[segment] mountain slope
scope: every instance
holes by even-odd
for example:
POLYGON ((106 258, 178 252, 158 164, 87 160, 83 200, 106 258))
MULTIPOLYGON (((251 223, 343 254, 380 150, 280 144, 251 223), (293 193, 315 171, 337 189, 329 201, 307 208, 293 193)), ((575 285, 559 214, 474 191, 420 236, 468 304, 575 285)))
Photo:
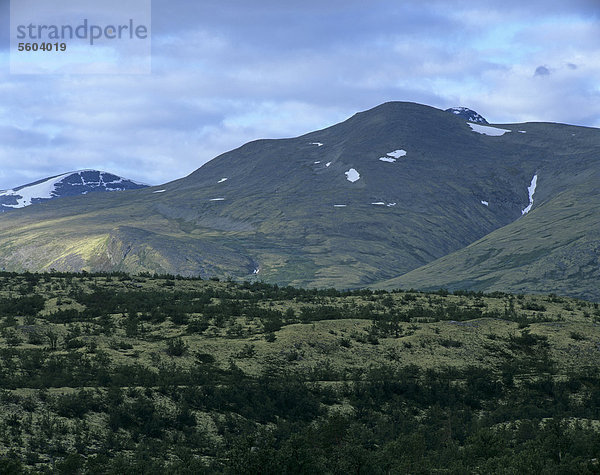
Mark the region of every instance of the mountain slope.
MULTIPOLYGON (((358 287, 392 279, 456 251, 512 223, 536 221, 537 210, 562 193, 576 192, 599 166, 600 133, 597 129, 542 123, 487 125, 466 121, 462 116, 419 104, 392 102, 358 114, 339 124, 295 138, 254 141, 210 161, 189 176, 161 186, 116 194, 108 193, 61 199, 12 213, 0 222, 0 265, 8 269, 111 270, 144 271, 241 278, 258 278, 277 283, 315 286, 358 287), (533 177, 538 177, 531 205, 530 194, 533 177)), ((571 242, 568 231, 557 246, 571 242)))
POLYGON ((467 247, 399 277, 376 285, 380 288, 404 288, 437 289, 443 287, 453 290, 466 288, 485 291, 536 292, 550 292, 599 300, 598 285, 600 281, 600 227, 598 223, 600 204, 600 172, 582 178, 581 184, 563 192, 552 198, 521 219, 493 232, 467 247))
POLYGON ((46 178, 8 190, 0 191, 0 212, 20 208, 52 199, 101 191, 106 192, 143 188, 147 186, 106 172, 95 170, 80 170, 46 178))

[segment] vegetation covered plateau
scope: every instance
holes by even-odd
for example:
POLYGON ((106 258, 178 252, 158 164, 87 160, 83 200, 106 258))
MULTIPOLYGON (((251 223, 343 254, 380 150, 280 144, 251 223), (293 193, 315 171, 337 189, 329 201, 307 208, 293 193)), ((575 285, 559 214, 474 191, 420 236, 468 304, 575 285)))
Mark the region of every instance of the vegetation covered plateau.
POLYGON ((599 473, 600 467, 600 311, 598 303, 553 296, 439 290, 435 292, 314 289, 144 274, 133 277, 123 273, 5 273, 0 273, 0 473, 180 474, 197 473, 367 473, 599 473))

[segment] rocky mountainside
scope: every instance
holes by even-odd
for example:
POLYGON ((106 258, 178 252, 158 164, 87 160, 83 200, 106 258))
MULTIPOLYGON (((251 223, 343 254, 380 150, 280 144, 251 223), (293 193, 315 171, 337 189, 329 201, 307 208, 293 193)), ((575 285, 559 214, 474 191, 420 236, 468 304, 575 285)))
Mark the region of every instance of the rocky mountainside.
MULTIPOLYGON (((594 274, 572 273, 581 258, 590 262, 587 250, 573 254, 570 247, 584 232, 593 250, 599 211, 590 183, 599 171, 600 130, 550 123, 488 125, 481 120, 413 103, 391 102, 357 114, 337 125, 295 138, 253 141, 213 159, 187 177, 156 187, 115 194, 108 193, 58 200, 7 215, 0 221, 0 265, 7 269, 116 270, 257 279, 284 284, 342 288, 375 285, 395 286, 395 279, 410 272, 427 272, 424 266, 479 244, 481 250, 474 259, 467 256, 444 274, 459 286, 470 287, 473 279, 456 277, 464 270, 469 275, 489 274, 486 265, 497 268, 495 247, 483 240, 494 239, 494 244, 510 251, 512 261, 536 277, 523 284, 528 291, 560 289, 579 296, 577 280, 597 279, 594 274), (563 268, 551 258, 532 268, 528 263, 542 257, 524 245, 547 236, 555 253, 569 257, 575 267, 563 268), (561 284, 567 278, 573 283, 568 289, 561 284), (579 203, 574 196, 586 196, 579 203)), ((523 280, 521 276, 498 270, 499 274, 475 285, 478 289, 509 285, 511 279, 523 280)), ((450 280, 437 281, 438 274, 420 274, 414 285, 443 287, 450 280)))
POLYGON ((465 107, 454 107, 445 110, 448 112, 463 118, 468 121, 476 123, 488 124, 487 120, 477 112, 465 107))

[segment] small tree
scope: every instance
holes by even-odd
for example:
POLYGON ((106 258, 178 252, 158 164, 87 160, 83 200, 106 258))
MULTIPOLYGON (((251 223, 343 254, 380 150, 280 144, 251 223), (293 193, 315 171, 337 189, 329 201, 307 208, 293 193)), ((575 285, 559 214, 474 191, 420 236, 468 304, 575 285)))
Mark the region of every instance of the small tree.
POLYGON ((136 312, 129 312, 128 316, 125 322, 125 333, 127 337, 134 337, 138 335, 139 329, 139 320, 136 312))
POLYGON ((15 330, 7 330, 4 335, 7 343, 10 346, 17 346, 21 344, 22 340, 15 330))
POLYGON ((271 332, 267 333, 266 333, 264 337, 267 342, 273 342, 276 340, 276 336, 275 333, 271 332))
POLYGON ((51 330, 46 331, 46 336, 48 339, 51 351, 55 351, 57 349, 58 345, 59 335, 55 332, 51 330))
POLYGON ((167 341, 167 346, 166 351, 168 355, 178 357, 183 356, 187 351, 188 347, 186 343, 180 338, 176 338, 171 340, 167 341))

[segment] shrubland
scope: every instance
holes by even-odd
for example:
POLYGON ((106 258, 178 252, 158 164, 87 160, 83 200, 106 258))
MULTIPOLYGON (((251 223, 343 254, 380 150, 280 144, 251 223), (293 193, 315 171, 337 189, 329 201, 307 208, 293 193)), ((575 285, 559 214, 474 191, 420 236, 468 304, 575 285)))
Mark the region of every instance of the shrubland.
POLYGON ((524 295, 440 290, 436 292, 312 289, 155 275, 68 273, 0 273, 0 473, 355 473, 597 473, 600 468, 600 313, 597 303, 550 295, 524 295))

